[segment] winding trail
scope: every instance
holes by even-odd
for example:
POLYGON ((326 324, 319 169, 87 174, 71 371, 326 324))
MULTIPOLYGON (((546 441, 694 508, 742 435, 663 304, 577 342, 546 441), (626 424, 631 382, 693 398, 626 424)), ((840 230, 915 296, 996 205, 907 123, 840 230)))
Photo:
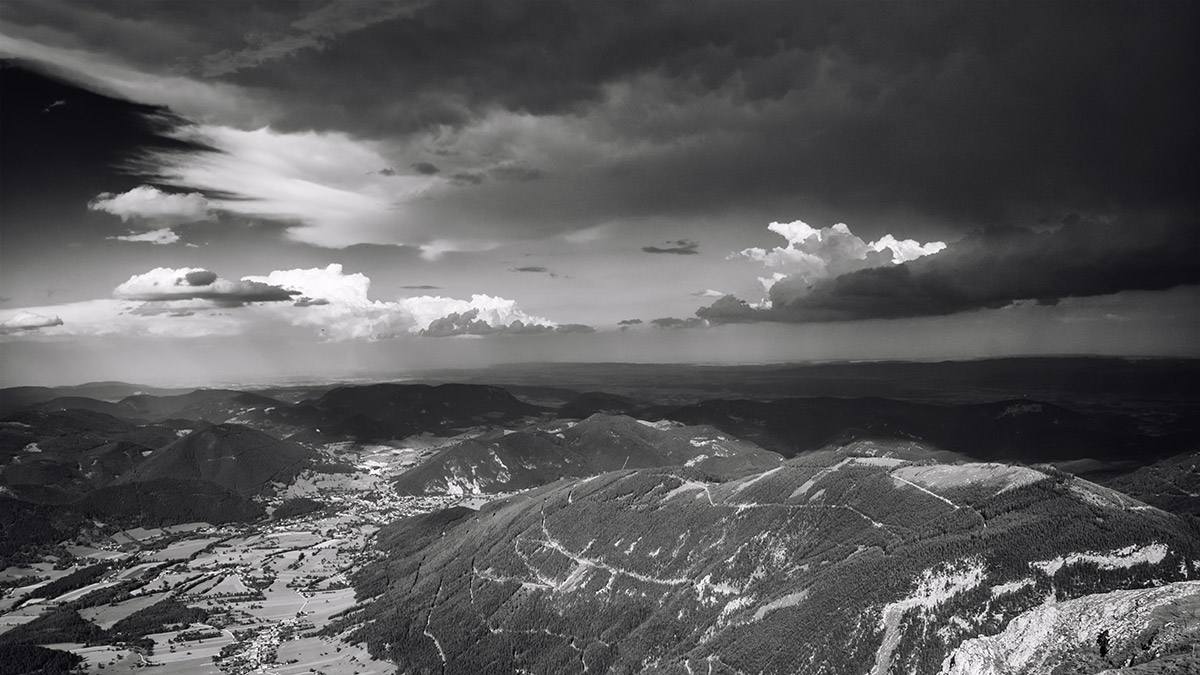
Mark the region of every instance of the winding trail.
POLYGON ((953 502, 917 484, 895 475, 896 474, 889 474, 892 479, 910 486, 935 498, 951 506, 956 510, 960 509, 961 507, 953 502))

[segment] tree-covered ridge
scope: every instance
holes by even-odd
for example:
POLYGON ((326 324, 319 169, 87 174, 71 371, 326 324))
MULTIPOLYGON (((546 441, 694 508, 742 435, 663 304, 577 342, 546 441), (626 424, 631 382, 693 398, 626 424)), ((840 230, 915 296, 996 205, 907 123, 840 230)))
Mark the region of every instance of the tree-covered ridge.
POLYGON ((377 655, 396 660, 402 670, 438 670, 445 660, 455 672, 508 672, 524 667, 563 672, 683 672, 709 661, 745 672, 867 672, 880 660, 904 671, 933 672, 963 637, 999 631, 1010 618, 1052 595, 1059 599, 1193 576, 1200 547, 1196 532, 1175 516, 1106 494, 1103 489, 1063 474, 989 465, 911 472, 911 461, 833 456, 794 460, 774 469, 718 484, 681 468, 610 472, 588 480, 562 481, 441 521, 427 517, 381 533, 381 543, 394 548, 387 559, 364 569, 354 581, 367 606, 347 619, 377 655))

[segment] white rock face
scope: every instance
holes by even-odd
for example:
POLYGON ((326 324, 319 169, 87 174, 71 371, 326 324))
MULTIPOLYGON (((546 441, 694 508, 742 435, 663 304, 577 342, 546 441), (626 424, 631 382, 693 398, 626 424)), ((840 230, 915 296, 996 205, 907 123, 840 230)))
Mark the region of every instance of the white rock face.
POLYGON ((1107 630, 1116 640, 1133 638, 1147 627, 1155 610, 1165 605, 1193 596, 1200 596, 1200 581, 1185 581, 1151 588, 1095 594, 1055 604, 1039 606, 1023 613, 1012 620, 1004 631, 996 635, 965 640, 943 663, 941 675, 1023 675, 1049 672, 1064 658, 1077 650, 1095 649, 1099 632, 1107 630))
POLYGON ((1049 576, 1054 576, 1063 567, 1086 562, 1095 564, 1101 569, 1110 569, 1127 568, 1139 564, 1156 564, 1162 561, 1169 552, 1168 547, 1159 542, 1144 546, 1132 545, 1127 547, 1106 552, 1092 552, 1074 553, 1049 560, 1029 563, 1034 567, 1039 569, 1049 576))

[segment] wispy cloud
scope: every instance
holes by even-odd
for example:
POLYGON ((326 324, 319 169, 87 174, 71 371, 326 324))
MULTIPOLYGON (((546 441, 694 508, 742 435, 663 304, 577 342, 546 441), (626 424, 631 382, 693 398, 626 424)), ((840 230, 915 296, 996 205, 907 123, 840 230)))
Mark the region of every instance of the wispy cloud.
MULTIPOLYGON (((209 200, 210 207, 245 217, 272 219, 292 224, 287 231, 292 239, 317 246, 339 248, 361 243, 432 245, 430 234, 406 214, 405 204, 446 180, 433 176, 382 176, 375 168, 389 164, 379 144, 349 137, 345 134, 308 132, 283 133, 267 128, 246 131, 227 127, 204 125, 183 128, 178 133, 182 138, 214 147, 218 152, 151 152, 143 159, 158 181, 182 188, 234 196, 209 200)), ((454 250, 454 244, 443 242, 443 249, 454 250)))

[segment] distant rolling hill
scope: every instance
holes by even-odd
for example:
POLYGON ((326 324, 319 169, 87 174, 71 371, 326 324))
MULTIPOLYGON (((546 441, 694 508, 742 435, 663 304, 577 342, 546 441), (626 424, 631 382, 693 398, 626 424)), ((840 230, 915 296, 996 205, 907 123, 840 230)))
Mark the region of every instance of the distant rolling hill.
POLYGON ((196 522, 216 524, 253 521, 265 515, 263 507, 248 498, 210 482, 191 480, 157 479, 146 482, 111 485, 89 492, 75 502, 64 504, 42 504, 0 496, 0 559, 27 550, 58 543, 73 538, 82 531, 95 528, 97 521, 111 527, 155 527, 196 522))
POLYGON ((645 406, 632 398, 601 392, 587 392, 577 396, 559 408, 557 417, 583 419, 597 413, 614 414, 628 414, 645 406))
POLYGON ((278 423, 294 425, 301 429, 295 437, 305 440, 340 440, 347 438, 363 441, 397 439, 420 433, 443 433, 467 427, 509 423, 545 413, 546 409, 523 402, 501 388, 478 385, 377 384, 333 389, 317 399, 277 410, 269 419, 278 423))
POLYGON ((258 493, 268 488, 272 482, 288 482, 315 457, 313 452, 299 445, 278 439, 245 426, 230 424, 220 424, 200 428, 156 451, 130 471, 120 477, 119 483, 145 482, 160 479, 175 479, 207 481, 243 495, 258 493))
POLYGON ((1196 439, 1196 430, 1189 427, 1170 426, 1149 434, 1140 419, 1116 413, 1079 413, 1054 404, 1027 400, 1011 400, 980 404, 931 404, 875 398, 807 398, 770 401, 718 400, 674 408, 658 408, 640 413, 644 417, 670 419, 689 424, 707 424, 788 457, 833 444, 841 444, 860 439, 892 439, 911 440, 977 458, 1039 462, 1084 458, 1134 459, 1146 463, 1189 447, 1196 439))
POLYGON ((364 568, 353 580, 365 605, 342 621, 377 656, 393 660, 402 672, 513 672, 778 673, 935 673, 965 638, 1002 631, 1014 617, 1045 602, 1200 578, 1200 538, 1191 524, 1119 493, 1059 472, 991 463, 955 465, 829 452, 799 457, 763 471, 720 482, 698 479, 677 467, 615 471, 584 479, 564 480, 486 505, 477 514, 463 509, 399 522, 379 533, 385 558, 364 568))
POLYGON ((1122 475, 1103 481, 1107 485, 1148 503, 1172 512, 1200 518, 1200 449, 1171 457, 1122 475))
POLYGON ((135 423, 155 422, 176 424, 180 421, 245 424, 280 437, 295 436, 295 440, 318 442, 346 440, 373 441, 396 439, 422 433, 445 433, 481 425, 508 424, 546 413, 550 410, 526 403, 497 387, 478 385, 378 384, 336 387, 315 398, 292 403, 253 392, 222 389, 199 389, 181 394, 137 393, 114 401, 62 393, 67 388, 16 388, 4 390, 18 416, 38 412, 88 411, 135 423))
POLYGON ((187 390, 159 388, 121 382, 108 381, 56 387, 30 386, 7 387, 0 390, 0 415, 8 415, 57 398, 84 398, 107 402, 115 402, 123 398, 136 394, 168 395, 182 393, 187 390))
POLYGON ((277 400, 254 393, 220 389, 200 389, 184 394, 170 396, 136 395, 122 399, 118 404, 129 416, 141 419, 160 420, 172 418, 203 420, 214 423, 226 422, 237 416, 250 411, 285 405, 277 400))
POLYGON ((441 451, 418 467, 402 475, 396 482, 397 490, 403 494, 463 494, 511 491, 541 485, 565 477, 581 477, 619 469, 684 465, 697 475, 734 476, 778 466, 782 458, 753 444, 726 436, 709 427, 691 427, 668 423, 648 423, 625 416, 595 414, 580 422, 561 420, 539 424, 515 431, 498 431, 455 444, 441 451))
POLYGON ((129 471, 154 450, 177 439, 177 432, 169 427, 157 425, 141 425, 89 410, 76 409, 50 412, 27 411, 0 420, 0 485, 10 494, 35 502, 62 503, 73 501, 92 489, 105 486, 129 471))

